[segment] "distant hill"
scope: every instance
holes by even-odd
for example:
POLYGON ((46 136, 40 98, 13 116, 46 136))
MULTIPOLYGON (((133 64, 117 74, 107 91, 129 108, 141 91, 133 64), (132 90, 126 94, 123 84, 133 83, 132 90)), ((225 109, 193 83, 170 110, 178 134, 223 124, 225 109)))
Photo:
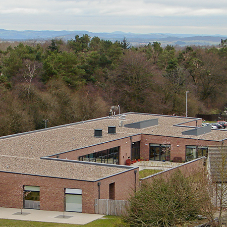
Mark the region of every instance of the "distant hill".
POLYGON ((132 33, 126 33, 119 31, 114 32, 110 33, 95 33, 87 31, 49 31, 51 30, 43 31, 39 31, 27 30, 23 31, 9 30, 0 29, 0 41, 17 41, 34 40, 38 40, 36 41, 55 39, 55 38, 60 39, 67 41, 67 40, 74 39, 76 35, 82 36, 83 34, 87 34, 91 37, 98 36, 100 39, 109 40, 113 42, 118 41, 122 41, 125 37, 130 44, 134 46, 137 46, 155 42, 155 41, 159 42, 164 46, 168 44, 173 46, 177 45, 181 46, 194 45, 198 45, 202 46, 209 45, 217 45, 221 43, 221 39, 226 39, 226 36, 216 35, 211 36, 205 35, 181 34, 159 33, 142 34, 132 33))

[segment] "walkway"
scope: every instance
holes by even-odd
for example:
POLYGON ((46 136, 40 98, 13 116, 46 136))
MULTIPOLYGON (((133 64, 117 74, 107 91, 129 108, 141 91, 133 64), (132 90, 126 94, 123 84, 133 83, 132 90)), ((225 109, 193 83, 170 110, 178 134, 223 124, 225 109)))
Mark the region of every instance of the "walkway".
POLYGON ((8 219, 21 220, 28 221, 49 222, 57 223, 76 224, 83 225, 103 217, 105 215, 93 214, 80 213, 72 212, 67 212, 47 211, 41 210, 27 209, 23 209, 21 215, 21 211, 20 209, 10 208, 4 208, 0 207, 0 219, 8 219))

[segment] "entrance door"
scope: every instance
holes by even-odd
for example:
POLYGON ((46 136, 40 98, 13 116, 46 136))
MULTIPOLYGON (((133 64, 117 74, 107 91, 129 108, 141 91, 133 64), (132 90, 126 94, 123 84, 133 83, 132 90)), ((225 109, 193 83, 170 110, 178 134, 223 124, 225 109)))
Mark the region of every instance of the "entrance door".
POLYGON ((131 160, 140 159, 140 141, 136 142, 134 142, 132 143, 131 154, 131 160))
POLYGON ((68 211, 78 212, 82 212, 82 190, 80 189, 72 189, 66 188, 65 191, 65 210, 68 211))

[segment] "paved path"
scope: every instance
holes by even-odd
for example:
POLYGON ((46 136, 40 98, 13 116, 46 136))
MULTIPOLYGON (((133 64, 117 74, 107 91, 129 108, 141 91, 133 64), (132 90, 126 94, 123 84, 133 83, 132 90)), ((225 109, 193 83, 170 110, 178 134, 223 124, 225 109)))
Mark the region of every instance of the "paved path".
POLYGON ((0 207, 0 219, 9 219, 22 220, 29 221, 50 222, 57 223, 78 224, 83 225, 103 217, 105 215, 93 214, 80 213, 72 212, 67 212, 47 211, 41 210, 27 209, 23 209, 21 215, 21 211, 20 209, 10 208, 4 208, 0 207))

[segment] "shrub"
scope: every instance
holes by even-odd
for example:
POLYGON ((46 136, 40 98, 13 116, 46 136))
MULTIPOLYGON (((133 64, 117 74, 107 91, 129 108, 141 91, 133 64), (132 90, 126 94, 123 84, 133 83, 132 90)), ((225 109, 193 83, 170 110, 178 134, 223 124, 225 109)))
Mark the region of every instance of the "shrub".
POLYGON ((180 171, 176 171, 168 180, 160 179, 162 178, 156 179, 150 184, 145 184, 141 186, 141 189, 132 196, 130 200, 130 205, 128 209, 128 215, 124 218, 126 222, 130 224, 130 226, 174 226, 177 224, 196 219, 200 215, 205 215, 205 213, 211 205, 207 190, 206 185, 201 186, 199 181, 197 179, 199 178, 185 178, 180 171), (206 211, 203 209, 205 204, 206 211))

